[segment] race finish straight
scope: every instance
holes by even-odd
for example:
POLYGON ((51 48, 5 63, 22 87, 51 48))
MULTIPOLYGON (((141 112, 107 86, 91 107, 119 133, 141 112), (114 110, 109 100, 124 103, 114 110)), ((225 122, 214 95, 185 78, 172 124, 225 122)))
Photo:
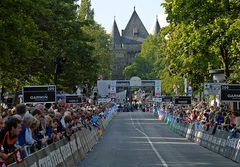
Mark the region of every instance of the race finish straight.
MULTIPOLYGON (((159 160, 160 160, 163 165, 163 167, 168 167, 168 165, 161 155, 159 153, 154 145, 147 134, 142 131, 136 127, 134 122, 132 118, 132 114, 130 114, 132 125, 134 128, 144 136, 145 136, 145 137, 147 140, 149 144, 159 160)), ((139 125, 139 122, 138 123, 139 125)))

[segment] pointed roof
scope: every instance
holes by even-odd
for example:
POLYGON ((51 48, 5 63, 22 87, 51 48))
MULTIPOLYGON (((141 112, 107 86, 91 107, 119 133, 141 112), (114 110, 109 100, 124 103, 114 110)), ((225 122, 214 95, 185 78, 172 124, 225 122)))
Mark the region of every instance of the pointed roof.
POLYGON ((122 36, 125 37, 123 36, 128 37, 134 37, 132 38, 136 37, 139 38, 139 37, 144 39, 149 35, 144 25, 138 15, 135 9, 135 8, 134 6, 134 10, 132 15, 125 29, 124 31, 123 29, 122 36))
POLYGON ((156 15, 156 20, 155 24, 153 28, 152 35, 157 35, 160 31, 161 28, 159 22, 158 23, 158 18, 156 15))
POLYGON ((114 44, 121 44, 121 38, 118 28, 115 18, 114 16, 114 21, 111 34, 111 37, 114 44))

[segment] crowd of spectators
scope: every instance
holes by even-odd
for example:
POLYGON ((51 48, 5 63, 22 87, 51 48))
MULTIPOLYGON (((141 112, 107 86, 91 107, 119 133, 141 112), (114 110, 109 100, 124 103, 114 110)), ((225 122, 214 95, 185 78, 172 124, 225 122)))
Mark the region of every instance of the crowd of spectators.
POLYGON ((87 102, 77 105, 73 105, 65 104, 64 100, 60 100, 58 104, 46 105, 41 104, 33 105, 29 106, 24 104, 19 104, 14 107, 10 109, 6 109, 1 113, 0 120, 0 164, 4 162, 4 163, 8 164, 14 162, 16 158, 14 158, 14 153, 17 149, 21 151, 23 158, 43 148, 52 143, 60 140, 64 138, 68 138, 75 132, 81 130, 85 128, 92 130, 92 128, 97 128, 102 129, 102 125, 101 123, 104 118, 104 111, 112 107, 112 104, 99 105, 95 105, 87 102))
POLYGON ((197 129, 202 129, 200 130, 209 131, 211 128, 211 133, 213 134, 215 133, 217 129, 229 132, 228 138, 235 138, 239 137, 240 127, 240 117, 239 112, 235 111, 233 111, 226 106, 222 105, 219 107, 210 106, 206 103, 205 102, 201 102, 185 107, 187 106, 174 106, 173 104, 165 105, 162 106, 163 110, 166 111, 171 114, 175 117, 177 118, 177 122, 189 124, 193 124, 195 125, 197 129))

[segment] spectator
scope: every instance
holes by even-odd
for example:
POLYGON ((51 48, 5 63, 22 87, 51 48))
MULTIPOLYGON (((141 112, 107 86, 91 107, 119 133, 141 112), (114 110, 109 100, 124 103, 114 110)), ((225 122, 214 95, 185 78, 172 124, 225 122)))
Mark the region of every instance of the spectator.
POLYGON ((46 122, 46 126, 45 137, 46 135, 48 139, 47 140, 48 144, 52 143, 53 142, 52 139, 52 122, 53 122, 52 118, 48 115, 45 116, 46 122))
POLYGON ((229 117, 230 121, 230 129, 234 128, 236 125, 236 121, 237 113, 236 112, 232 112, 229 117))
POLYGON ((39 121, 34 117, 30 114, 28 113, 27 115, 26 113, 23 119, 23 123, 25 127, 25 136, 24 134, 25 139, 25 143, 23 144, 27 145, 23 148, 25 148, 25 155, 28 155, 36 151, 34 144, 36 143, 36 141, 33 137, 33 132, 39 125, 39 121))
POLYGON ((59 132, 58 129, 59 123, 57 122, 60 122, 56 119, 53 119, 52 126, 52 134, 51 139, 52 137, 53 142, 60 140, 61 136, 60 130, 59 132))
POLYGON ((24 144, 30 145, 34 144, 35 140, 33 138, 32 133, 32 129, 31 127, 34 121, 34 117, 30 114, 28 113, 27 115, 26 113, 23 119, 23 122, 22 122, 24 125, 26 129, 25 132, 25 142, 24 144))
POLYGON ((0 131, 1 131, 3 127, 4 129, 4 118, 3 120, 2 116, 0 116, 0 131))
POLYGON ((230 121, 230 113, 223 112, 225 113, 223 113, 224 121, 222 125, 223 130, 229 131, 230 121))
POLYGON ((27 110, 26 109, 26 105, 24 104, 18 104, 16 107, 16 114, 20 115, 22 117, 22 119, 25 114, 27 110))
POLYGON ((14 117, 10 117, 6 120, 5 125, 5 126, 0 132, 0 143, 1 147, 0 152, 0 156, 2 159, 10 161, 10 162, 14 160, 11 159, 10 153, 11 153, 17 148, 13 145, 15 145, 17 141, 17 139, 21 129, 21 125, 19 119, 18 119, 14 117))

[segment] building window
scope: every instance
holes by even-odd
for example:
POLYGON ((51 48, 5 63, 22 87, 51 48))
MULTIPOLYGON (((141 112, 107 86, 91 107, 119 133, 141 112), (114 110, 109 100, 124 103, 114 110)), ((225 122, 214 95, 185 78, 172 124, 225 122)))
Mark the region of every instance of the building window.
POLYGON ((140 33, 139 32, 138 28, 133 28, 133 35, 136 36, 140 33))

